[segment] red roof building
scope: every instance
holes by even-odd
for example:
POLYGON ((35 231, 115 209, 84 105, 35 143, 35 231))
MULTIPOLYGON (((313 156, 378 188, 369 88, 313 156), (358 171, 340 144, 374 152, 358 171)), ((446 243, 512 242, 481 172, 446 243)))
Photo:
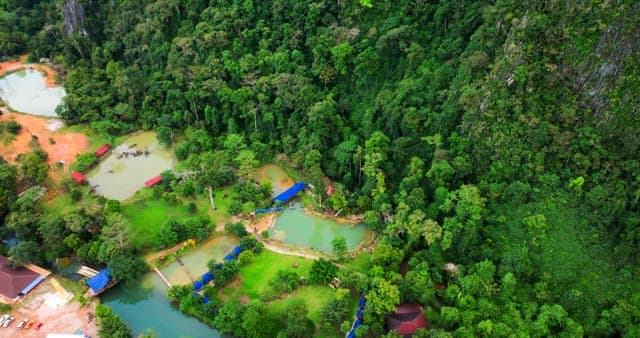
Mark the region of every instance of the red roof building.
POLYGON ((387 328, 390 330, 394 330, 400 335, 406 337, 411 337, 418 328, 426 328, 429 326, 424 317, 423 311, 419 304, 411 303, 405 303, 397 306, 395 314, 390 315, 386 317, 387 328))
POLYGON ((39 274, 23 267, 14 268, 9 265, 8 258, 0 255, 0 295, 12 301, 22 294, 26 293, 32 289, 28 287, 32 284, 41 280, 39 274))
POLYGON ((162 182, 163 179, 162 178, 159 174, 158 176, 152 178, 145 182, 145 184, 147 187, 151 187, 162 182))
POLYGON ((96 149, 95 155, 99 157, 104 155, 110 150, 110 146, 109 144, 105 144, 102 146, 97 150, 96 149))
POLYGON ((81 173, 76 171, 71 174, 72 179, 78 183, 78 184, 82 184, 86 183, 86 177, 81 173))
POLYGON ((327 186, 325 190, 326 195, 329 196, 333 195, 334 191, 335 193, 335 188, 333 187, 332 182, 326 175, 324 178, 325 183, 326 181, 327 186))

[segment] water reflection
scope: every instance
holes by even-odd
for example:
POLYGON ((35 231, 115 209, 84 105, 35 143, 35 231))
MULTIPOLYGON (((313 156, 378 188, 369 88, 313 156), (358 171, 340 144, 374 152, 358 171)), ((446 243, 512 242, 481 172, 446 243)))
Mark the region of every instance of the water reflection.
POLYGON ((44 74, 35 70, 27 69, 14 72, 0 79, 0 98, 8 104, 13 110, 34 115, 47 116, 53 117, 57 116, 55 109, 62 102, 62 98, 66 95, 65 91, 63 87, 47 87, 46 84, 44 74))

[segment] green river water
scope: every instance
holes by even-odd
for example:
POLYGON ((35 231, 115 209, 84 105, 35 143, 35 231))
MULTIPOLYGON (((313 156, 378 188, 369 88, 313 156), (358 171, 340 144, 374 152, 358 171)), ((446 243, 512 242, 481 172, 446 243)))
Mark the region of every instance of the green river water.
POLYGON ((38 71, 30 69, 26 69, 11 73, 0 79, 0 98, 8 104, 13 110, 34 115, 55 117, 57 115, 55 111, 56 107, 62 102, 62 98, 66 95, 65 91, 63 87, 47 87, 46 84, 44 74, 38 71))
POLYGON ((284 211, 276 218, 275 224, 270 230, 270 237, 285 243, 301 247, 305 247, 322 250, 326 252, 332 252, 331 241, 338 236, 342 236, 346 238, 348 250, 352 250, 369 236, 370 232, 364 224, 353 225, 345 224, 341 224, 331 219, 315 215, 305 213, 300 203, 297 203, 293 209, 286 207, 284 211))
POLYGON ((105 293, 101 298, 102 303, 108 306, 121 317, 133 332, 135 337, 149 329, 154 330, 159 338, 173 338, 180 337, 205 338, 220 337, 217 331, 198 321, 179 312, 177 308, 171 305, 170 300, 166 296, 167 287, 156 273, 148 273, 134 285, 120 284, 105 293))
MULTIPOLYGON (((123 319, 132 330, 135 336, 149 329, 155 331, 160 338, 189 337, 193 338, 208 337, 220 337, 217 331, 200 322, 196 319, 180 313, 176 307, 172 305, 166 295, 168 288, 156 273, 150 272, 134 285, 126 285, 120 284, 105 293, 101 298, 102 303, 108 306, 123 319)), ((180 258, 182 263, 175 261, 161 269, 162 273, 173 285, 192 283, 190 277, 199 278, 207 269, 206 263, 209 259, 214 258, 221 261, 223 256, 238 243, 233 237, 221 236, 212 239, 192 249, 180 258)))
POLYGON ((155 176, 173 167, 174 161, 172 153, 167 149, 161 146, 157 140, 155 132, 141 132, 127 138, 124 142, 113 149, 97 166, 87 173, 87 178, 90 185, 95 187, 96 192, 110 199, 123 200, 133 196, 135 192, 144 187, 145 182, 155 176), (149 155, 131 156, 119 156, 124 152, 145 151, 149 151, 149 155))

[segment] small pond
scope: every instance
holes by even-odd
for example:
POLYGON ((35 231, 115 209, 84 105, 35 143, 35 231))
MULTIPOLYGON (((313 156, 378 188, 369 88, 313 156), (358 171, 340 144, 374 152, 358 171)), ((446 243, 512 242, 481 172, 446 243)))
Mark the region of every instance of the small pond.
POLYGON ((44 74, 38 71, 30 69, 25 69, 11 73, 0 79, 0 98, 8 104, 13 110, 34 115, 57 117, 55 109, 62 102, 62 98, 67 94, 62 86, 56 87, 47 87, 46 84, 44 74))
POLYGON ((101 296, 101 302, 109 307, 120 316, 133 332, 134 338, 152 328, 159 338, 171 338, 180 337, 203 338, 220 337, 217 331, 193 318, 180 313, 176 306, 172 305, 166 295, 167 287, 156 273, 149 272, 142 279, 135 284, 130 285, 120 284, 101 296))
POLYGON ((211 239, 201 244, 196 248, 192 249, 177 260, 166 266, 160 269, 164 276, 173 284, 183 284, 192 283, 192 280, 198 279, 208 270, 207 263, 211 258, 215 258, 221 261, 224 256, 235 246, 237 245, 237 241, 234 237, 220 236, 211 239))
POLYGON ((342 236, 346 238, 348 250, 352 250, 360 243, 366 240, 372 234, 364 224, 353 225, 347 224, 341 224, 331 219, 311 214, 305 213, 301 203, 297 203, 293 208, 286 208, 276 219, 275 224, 270 230, 270 237, 288 244, 322 250, 325 252, 332 252, 332 247, 331 242, 335 237, 342 236))
POLYGON ((135 192, 144 187, 145 182, 155 176, 173 167, 174 161, 172 153, 167 149, 161 146, 157 140, 155 132, 141 132, 130 137, 121 144, 113 149, 105 158, 101 159, 98 165, 87 173, 87 179, 90 185, 94 187, 96 192, 110 199, 123 200, 133 196, 135 192), (137 152, 141 155, 129 155, 137 152))
POLYGON ((266 182, 270 182, 272 186, 273 196, 275 196, 288 188, 294 184, 293 180, 292 180, 282 168, 277 165, 273 164, 266 164, 256 170, 256 174, 254 175, 254 179, 261 183, 266 182))

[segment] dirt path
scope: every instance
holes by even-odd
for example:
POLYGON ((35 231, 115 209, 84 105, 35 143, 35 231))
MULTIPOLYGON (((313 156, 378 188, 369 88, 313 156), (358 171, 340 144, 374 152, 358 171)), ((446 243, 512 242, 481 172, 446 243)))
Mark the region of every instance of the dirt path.
POLYGON ((85 334, 93 337, 97 337, 97 324, 95 319, 89 320, 89 313, 94 314, 97 302, 93 301, 86 306, 81 306, 76 300, 70 300, 64 304, 57 303, 54 305, 50 300, 57 297, 58 293, 49 280, 39 286, 10 313, 17 320, 8 328, 4 328, 0 329, 0 337, 22 338, 23 337, 43 337, 48 333, 72 333, 80 330, 85 334), (41 330, 29 329, 25 329, 21 330, 17 328, 18 323, 25 318, 43 323, 41 330))
POLYGON ((303 253, 299 252, 286 248, 281 247, 267 243, 263 240, 260 240, 263 244, 265 248, 266 249, 270 251, 282 254, 301 257, 316 260, 320 258, 328 258, 326 257, 322 257, 318 255, 303 253))
POLYGON ((59 85, 56 82, 57 74, 52 68, 47 65, 41 64, 25 64, 28 55, 21 55, 18 59, 7 61, 0 63, 0 77, 4 76, 8 73, 27 68, 37 70, 45 73, 46 83, 47 87, 55 87, 59 85))
POLYGON ((174 253, 185 245, 185 241, 177 244, 170 248, 149 254, 145 257, 145 261, 149 264, 151 265, 153 261, 157 259, 174 253))

